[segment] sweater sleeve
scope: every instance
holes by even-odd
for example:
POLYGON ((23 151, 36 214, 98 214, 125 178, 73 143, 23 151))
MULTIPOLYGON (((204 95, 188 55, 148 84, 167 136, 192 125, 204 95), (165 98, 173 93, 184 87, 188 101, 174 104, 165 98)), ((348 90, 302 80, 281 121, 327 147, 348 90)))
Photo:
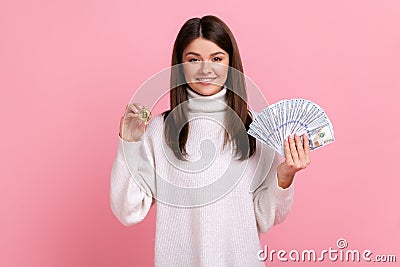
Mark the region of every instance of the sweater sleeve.
POLYGON ((276 151, 270 168, 266 177, 260 186, 255 191, 253 195, 253 201, 258 231, 265 234, 272 226, 283 222, 290 210, 292 205, 294 193, 294 180, 288 188, 284 189, 278 185, 277 172, 277 166, 280 164, 279 155, 276 151))
POLYGON ((111 210, 118 220, 125 226, 130 226, 143 220, 154 203, 151 190, 149 186, 145 181, 144 177, 153 175, 154 170, 144 152, 144 140, 133 142, 124 141, 119 135, 118 137, 118 145, 117 154, 113 164, 111 172, 110 191, 111 210))

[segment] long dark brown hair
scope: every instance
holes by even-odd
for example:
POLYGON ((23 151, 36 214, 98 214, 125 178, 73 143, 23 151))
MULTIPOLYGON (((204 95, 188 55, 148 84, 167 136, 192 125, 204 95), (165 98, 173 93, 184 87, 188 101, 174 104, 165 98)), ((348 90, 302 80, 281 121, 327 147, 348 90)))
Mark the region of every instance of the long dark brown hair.
POLYGON ((186 144, 189 132, 189 123, 187 119, 187 113, 183 105, 179 105, 188 100, 186 89, 187 85, 184 75, 182 64, 182 55, 185 48, 195 39, 201 37, 213 42, 229 54, 229 69, 227 79, 225 85, 227 88, 226 97, 227 105, 236 113, 235 116, 226 116, 224 124, 225 128, 224 141, 224 147, 231 138, 235 152, 234 156, 241 160, 251 157, 254 153, 256 149, 256 143, 255 138, 246 133, 252 120, 251 114, 247 106, 247 96, 241 59, 236 41, 232 33, 226 24, 220 19, 212 15, 208 15, 201 18, 193 18, 186 21, 180 30, 175 41, 173 50, 171 66, 170 93, 170 110, 163 113, 164 119, 164 134, 166 142, 178 159, 183 160, 187 154, 186 149, 186 144))

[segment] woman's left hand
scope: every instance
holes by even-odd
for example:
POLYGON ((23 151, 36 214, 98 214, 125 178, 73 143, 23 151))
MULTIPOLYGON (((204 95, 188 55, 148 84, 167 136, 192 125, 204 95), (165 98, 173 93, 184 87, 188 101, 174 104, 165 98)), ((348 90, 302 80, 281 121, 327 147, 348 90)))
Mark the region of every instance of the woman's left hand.
POLYGON ((285 139, 284 143, 285 161, 278 165, 277 169, 278 185, 282 188, 286 188, 290 186, 294 178, 296 172, 300 170, 305 169, 310 163, 310 151, 309 140, 307 134, 303 134, 303 143, 301 142, 300 137, 295 134, 293 139, 289 137, 285 139))

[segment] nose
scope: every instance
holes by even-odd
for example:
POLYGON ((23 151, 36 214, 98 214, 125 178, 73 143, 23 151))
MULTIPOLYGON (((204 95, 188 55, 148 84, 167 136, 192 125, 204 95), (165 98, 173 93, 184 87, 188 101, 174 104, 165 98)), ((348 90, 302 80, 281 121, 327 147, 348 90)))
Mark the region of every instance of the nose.
POLYGON ((202 61, 201 63, 200 72, 202 74, 207 74, 211 72, 211 63, 206 61, 202 61))

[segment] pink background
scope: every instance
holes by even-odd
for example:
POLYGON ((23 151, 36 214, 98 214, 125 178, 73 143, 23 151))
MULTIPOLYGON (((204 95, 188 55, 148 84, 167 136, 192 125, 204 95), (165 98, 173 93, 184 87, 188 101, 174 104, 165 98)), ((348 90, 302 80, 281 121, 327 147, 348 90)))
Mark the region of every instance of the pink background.
MULTIPOLYGON (((376 254, 395 254, 400 262, 399 161, 400 65, 400 4, 397 0, 369 1, 198 1, 193 3, 186 1, 27 1, 3 0, 0 4, 0 113, 3 126, 1 132, 0 229, 0 266, 152 266, 154 250, 155 211, 151 211, 143 222, 131 227, 122 226, 111 213, 109 201, 109 175, 116 152, 119 120, 127 103, 137 88, 150 76, 169 66, 173 43, 180 27, 189 18, 212 14, 219 16, 230 26, 238 42, 246 74, 260 86, 270 103, 286 98, 299 97, 312 99, 326 110, 335 128, 336 143, 312 153, 312 165, 297 176, 294 206, 286 221, 263 236, 262 242, 272 249, 313 249, 318 251, 336 246, 336 239, 343 237, 349 242, 349 249, 369 249, 376 254)), ((281 262, 267 262, 267 266, 283 266, 281 262)), ((298 266, 308 266, 316 263, 297 263, 298 266)), ((365 266, 365 262, 347 265, 365 266)), ((344 266, 340 261, 331 265, 344 266)), ((397 264, 375 264, 393 266, 397 264)))

